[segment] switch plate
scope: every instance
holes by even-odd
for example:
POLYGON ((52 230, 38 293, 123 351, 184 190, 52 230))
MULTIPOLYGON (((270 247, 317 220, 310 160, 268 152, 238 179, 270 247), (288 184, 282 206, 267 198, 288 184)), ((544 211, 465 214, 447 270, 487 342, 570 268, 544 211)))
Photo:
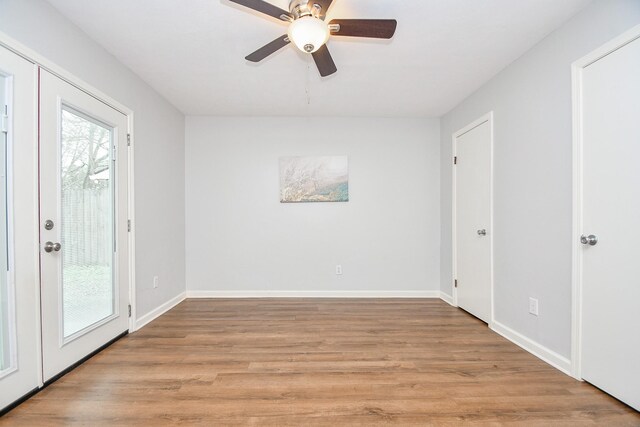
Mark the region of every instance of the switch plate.
POLYGON ((539 308, 538 299, 533 298, 529 298, 529 313, 533 315, 538 316, 539 312, 539 308))
POLYGON ((153 289, 158 288, 159 282, 159 278, 158 276, 154 276, 153 279, 153 289))
POLYGON ((340 265, 336 265, 336 270, 335 268, 336 275, 341 275, 343 274, 342 270, 342 266, 340 265))

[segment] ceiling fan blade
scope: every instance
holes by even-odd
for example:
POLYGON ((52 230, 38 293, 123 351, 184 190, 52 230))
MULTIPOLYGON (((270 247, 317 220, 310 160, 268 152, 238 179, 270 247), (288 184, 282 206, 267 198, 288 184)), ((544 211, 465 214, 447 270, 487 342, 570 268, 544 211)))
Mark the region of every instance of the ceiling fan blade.
POLYGON ((290 19, 284 18, 283 19, 283 15, 289 18, 293 19, 293 16, 288 12, 265 1, 261 0, 228 0, 234 3, 238 4, 268 15, 284 21, 290 21, 290 19))
POLYGON ((308 5, 309 9, 313 10, 313 5, 316 4, 320 6, 321 7, 320 16, 320 17, 324 17, 325 16, 333 1, 334 0, 309 0, 308 5))
POLYGON ((333 60, 326 45, 323 45, 322 47, 312 54, 313 58, 322 77, 328 76, 336 72, 337 69, 333 60))
POLYGON ((245 58, 247 60, 253 62, 259 62, 280 49, 291 43, 287 35, 283 35, 252 53, 245 58))
POLYGON ((361 37, 372 38, 389 39, 393 37, 397 26, 397 21, 393 19, 386 19, 382 20, 378 19, 337 19, 330 21, 329 25, 339 25, 339 30, 330 32, 332 35, 339 36, 361 37))

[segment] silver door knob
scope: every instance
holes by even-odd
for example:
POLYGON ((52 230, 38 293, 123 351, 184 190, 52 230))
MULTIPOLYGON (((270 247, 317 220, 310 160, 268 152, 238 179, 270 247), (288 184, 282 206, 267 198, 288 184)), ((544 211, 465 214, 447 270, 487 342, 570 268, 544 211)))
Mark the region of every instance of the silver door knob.
POLYGON ((598 240, 597 236, 593 235, 587 235, 589 236, 582 235, 580 240, 582 244, 587 245, 595 246, 598 242, 598 240))
POLYGON ((481 230, 477 230, 477 234, 480 236, 486 236, 487 232, 486 233, 486 229, 479 229, 481 230))
POLYGON ((50 241, 49 241, 44 244, 44 248, 45 252, 50 253, 53 251, 55 251, 57 252, 61 250, 61 244, 59 243, 54 243, 50 241))

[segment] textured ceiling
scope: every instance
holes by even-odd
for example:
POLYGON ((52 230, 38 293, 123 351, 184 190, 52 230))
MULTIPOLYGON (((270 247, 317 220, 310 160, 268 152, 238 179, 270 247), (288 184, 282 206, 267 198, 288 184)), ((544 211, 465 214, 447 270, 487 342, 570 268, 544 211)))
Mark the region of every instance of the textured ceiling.
MULTIPOLYGON (((47 0, 55 7, 187 115, 244 115, 407 116, 441 116, 473 92, 498 72, 583 8, 591 0, 423 0, 411 2, 395 0, 335 0, 327 18, 394 18, 398 20, 398 28, 394 39, 387 41, 331 37, 328 45, 338 69, 338 73, 326 78, 320 77, 310 56, 297 51, 291 44, 257 65, 245 61, 244 56, 286 32, 286 23, 254 12, 225 0, 47 0)), ((270 0, 275 5, 288 10, 288 0, 270 0)))

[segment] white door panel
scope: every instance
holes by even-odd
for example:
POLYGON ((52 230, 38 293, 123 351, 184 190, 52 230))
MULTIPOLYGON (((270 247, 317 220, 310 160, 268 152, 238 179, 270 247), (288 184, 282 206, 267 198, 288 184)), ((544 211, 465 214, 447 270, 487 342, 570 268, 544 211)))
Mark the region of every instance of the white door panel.
POLYGON ((3 116, 7 105, 6 133, 0 130, 0 167, 1 171, 0 186, 0 210, 4 211, 0 216, 0 410, 39 386, 40 378, 38 252, 37 190, 36 95, 36 66, 23 58, 0 46, 0 109, 3 116))
POLYGON ((636 40, 585 68, 583 72, 582 100, 583 116, 583 185, 582 206, 583 224, 582 233, 597 236, 599 242, 594 246, 587 244, 581 246, 582 266, 582 377, 635 408, 640 409, 640 297, 640 151, 640 40, 636 40))
POLYGON ((458 162, 455 167, 456 177, 455 211, 456 255, 457 305, 484 321, 488 323, 491 317, 491 169, 491 121, 488 119, 455 138, 455 154, 458 162))
POLYGON ((42 70, 40 80, 40 176, 41 254, 43 339, 43 372, 46 381, 108 342, 128 329, 128 255, 127 222, 127 116, 46 71, 42 70))

